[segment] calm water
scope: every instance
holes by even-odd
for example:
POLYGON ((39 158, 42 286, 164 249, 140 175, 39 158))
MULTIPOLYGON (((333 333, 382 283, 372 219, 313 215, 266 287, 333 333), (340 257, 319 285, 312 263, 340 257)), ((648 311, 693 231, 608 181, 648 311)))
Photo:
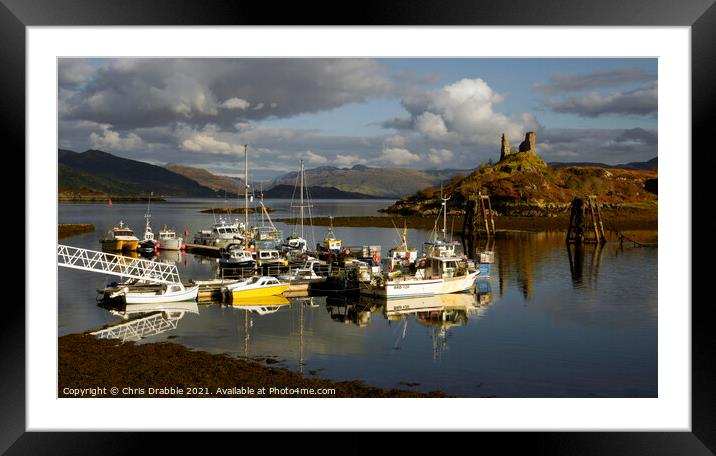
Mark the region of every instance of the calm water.
MULTIPOLYGON (((568 252, 561 233, 523 233, 494 240, 495 261, 491 278, 479 280, 475 293, 433 298, 430 302, 407 302, 409 306, 431 304, 431 310, 393 312, 372 300, 317 297, 293 299, 273 313, 265 314, 218 304, 198 305, 198 314, 187 312, 174 329, 146 338, 142 342, 170 341, 210 352, 253 357, 277 356, 282 366, 311 375, 339 380, 363 379, 370 385, 427 391, 439 389, 453 395, 469 397, 657 397, 657 248, 622 248, 617 243, 568 252)), ((114 279, 99 274, 59 268, 59 335, 93 329, 122 319, 97 306, 95 290, 114 279)), ((66 204, 59 205, 59 223, 92 223, 98 228, 94 233, 62 239, 61 243, 98 250, 102 234, 121 219, 141 234, 146 205, 116 203, 111 207, 104 205, 66 204)), ((199 200, 175 200, 152 205, 152 224, 156 231, 165 224, 192 233, 213 223, 213 215, 199 213, 200 209, 223 206, 223 201, 199 200)), ((381 244, 385 252, 399 239, 395 229, 336 227, 336 234, 346 245, 381 244)), ((379 215, 375 211, 390 201, 315 201, 314 215, 379 215)), ((198 256, 173 253, 163 258, 177 263, 183 279, 213 277, 216 261, 198 256)), ((273 218, 288 217, 290 200, 266 200, 266 205, 274 208, 273 218)), ((408 243, 419 247, 431 235, 427 230, 408 230, 408 243)), ((326 227, 315 227, 315 239, 321 239, 326 227)), ((277 223, 287 236, 291 227, 277 223)))

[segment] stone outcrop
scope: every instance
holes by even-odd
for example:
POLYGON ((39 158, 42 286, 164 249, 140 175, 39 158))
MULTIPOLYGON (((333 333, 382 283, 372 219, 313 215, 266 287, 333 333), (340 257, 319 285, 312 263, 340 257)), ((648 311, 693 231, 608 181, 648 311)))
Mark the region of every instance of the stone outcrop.
POLYGON ((526 152, 536 156, 536 132, 527 132, 524 140, 519 146, 519 152, 526 152))
POLYGON ((501 161, 510 154, 510 149, 509 142, 504 133, 502 135, 501 144, 501 148, 500 161, 501 161))

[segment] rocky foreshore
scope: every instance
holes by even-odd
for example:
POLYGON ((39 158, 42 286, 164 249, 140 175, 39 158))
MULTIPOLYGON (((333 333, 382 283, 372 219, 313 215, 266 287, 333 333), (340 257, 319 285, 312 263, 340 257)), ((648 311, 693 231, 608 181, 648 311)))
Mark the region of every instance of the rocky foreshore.
POLYGON ((95 226, 92 224, 58 224, 58 238, 61 239, 67 237, 86 233, 91 232, 95 230, 95 226))
MULTIPOLYGON (((131 342, 123 343, 113 340, 100 340, 88 334, 72 334, 58 338, 58 397, 320 397, 448 397, 445 393, 438 391, 423 393, 399 389, 387 389, 368 386, 360 381, 345 381, 337 382, 327 379, 307 378, 299 373, 280 367, 267 366, 269 360, 249 360, 236 358, 223 354, 212 354, 201 351, 194 351, 175 343, 152 343, 139 345, 131 342)), ((273 364, 278 360, 269 358, 273 364)))

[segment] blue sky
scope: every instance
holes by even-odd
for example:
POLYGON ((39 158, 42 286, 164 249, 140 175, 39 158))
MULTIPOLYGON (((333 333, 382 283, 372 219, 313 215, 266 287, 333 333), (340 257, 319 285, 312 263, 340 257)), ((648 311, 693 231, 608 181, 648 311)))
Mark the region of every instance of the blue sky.
POLYGON ((499 138, 504 132, 515 147, 528 131, 538 132, 538 153, 548 161, 598 161, 612 164, 646 160, 657 155, 657 59, 415 59, 61 59, 59 63, 60 147, 80 151, 94 147, 124 157, 162 164, 169 162, 201 167, 220 174, 241 174, 236 165, 243 153, 243 144, 250 144, 252 169, 264 180, 295 169, 298 159, 303 158, 309 167, 332 165, 342 167, 357 165, 426 168, 472 168, 499 155, 499 138))

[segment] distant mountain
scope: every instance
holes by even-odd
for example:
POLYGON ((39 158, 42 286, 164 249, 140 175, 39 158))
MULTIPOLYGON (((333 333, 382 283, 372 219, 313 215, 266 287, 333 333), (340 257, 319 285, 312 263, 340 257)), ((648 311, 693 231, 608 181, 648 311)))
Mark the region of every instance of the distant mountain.
MULTIPOLYGON (((344 192, 358 193, 375 197, 396 198, 414 193, 418 190, 445 182, 457 175, 468 175, 473 170, 420 170, 405 168, 376 168, 363 165, 356 165, 351 168, 339 168, 331 166, 324 166, 304 171, 307 183, 312 186, 337 189, 344 192)), ((272 187, 279 185, 289 185, 292 189, 296 182, 297 172, 292 172, 277 178, 271 183, 272 187)))
POLYGON ((241 179, 218 175, 213 174, 203 169, 170 163, 164 166, 164 168, 188 178, 202 185, 222 194, 226 193, 226 197, 235 197, 240 192, 243 196, 243 180, 241 179))
MULTIPOLYGON (((359 193, 342 191, 334 187, 322 187, 312 186, 307 189, 311 199, 370 199, 377 198, 379 197, 359 193)), ((298 192, 294 193, 295 186, 292 185, 280 184, 269 189, 263 192, 265 198, 269 199, 276 198, 298 198, 299 196, 298 192)))
POLYGON ((614 169, 622 169, 645 170, 658 170, 658 157, 656 157, 644 162, 632 162, 624 164, 611 165, 595 162, 553 162, 547 163, 554 168, 562 168, 571 166, 588 167, 614 169))
POLYGON ((153 191, 157 196, 208 197, 223 196, 223 192, 219 193, 184 176, 161 167, 138 161, 123 158, 98 150, 90 150, 80 153, 59 149, 58 154, 58 186, 62 189, 78 189, 82 188, 122 195, 148 194, 153 191))

